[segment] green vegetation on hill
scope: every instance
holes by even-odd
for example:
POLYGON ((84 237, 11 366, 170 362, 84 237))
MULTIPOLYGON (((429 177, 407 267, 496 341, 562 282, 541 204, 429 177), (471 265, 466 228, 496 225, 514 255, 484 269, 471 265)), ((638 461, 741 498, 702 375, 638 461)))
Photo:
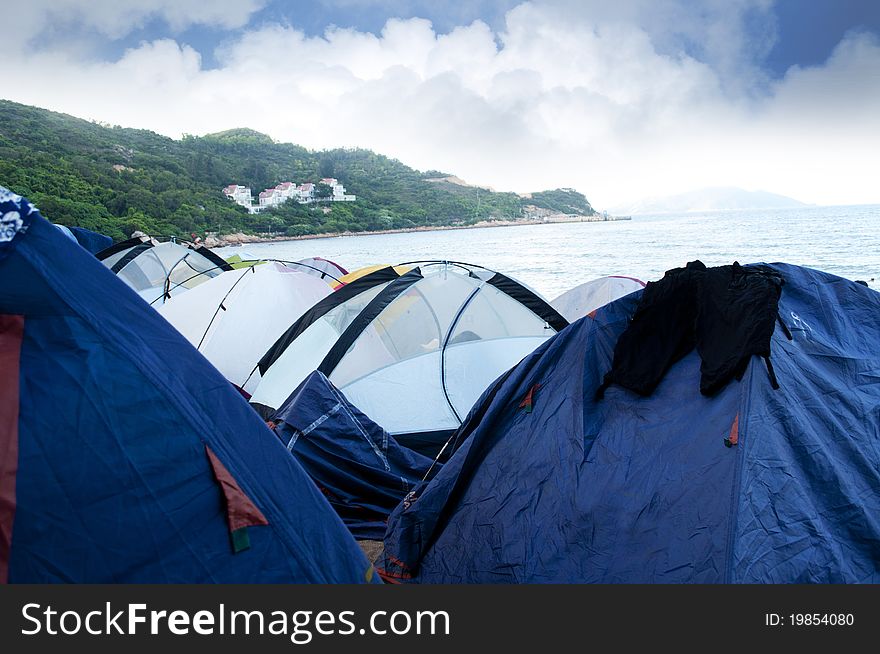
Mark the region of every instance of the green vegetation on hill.
POLYGON ((314 152, 292 144, 275 143, 270 137, 248 129, 234 129, 202 137, 186 136, 178 141, 147 131, 103 125, 32 107, 0 100, 0 184, 30 198, 52 222, 92 229, 121 240, 137 229, 154 235, 225 234, 237 232, 295 235, 473 223, 484 220, 514 220, 523 217, 523 206, 532 205, 564 213, 595 214, 586 197, 570 189, 534 193, 530 198, 447 182, 425 181, 448 175, 432 171, 421 173, 387 157, 363 149, 342 149, 314 152), (224 197, 221 189, 232 182, 249 186, 255 194, 282 181, 315 182, 324 177, 336 177, 358 201, 302 205, 292 202, 254 216, 224 197))
POLYGON ((565 188, 532 193, 528 203, 540 208, 547 209, 561 213, 569 214, 592 215, 596 213, 588 201, 581 193, 569 188, 565 188))

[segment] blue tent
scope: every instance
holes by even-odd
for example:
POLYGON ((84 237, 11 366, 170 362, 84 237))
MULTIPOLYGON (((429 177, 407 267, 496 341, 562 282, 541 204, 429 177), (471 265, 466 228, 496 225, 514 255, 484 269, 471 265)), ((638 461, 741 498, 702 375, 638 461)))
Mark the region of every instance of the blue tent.
POLYGON ((95 254, 109 247, 113 244, 113 240, 108 236, 80 227, 70 227, 56 223, 56 227, 72 240, 76 242, 90 253, 95 254))
POLYGON ((275 432, 313 479, 356 538, 382 540, 389 514, 426 475, 438 471, 441 464, 402 445, 348 401, 323 373, 316 371, 309 375, 274 415, 275 432))
POLYGON ((596 392, 611 364, 614 348, 635 310, 640 294, 631 295, 570 326, 523 361, 481 399, 457 435, 460 447, 436 477, 390 517, 381 567, 386 579, 423 582, 572 582, 727 583, 880 582, 880 294, 859 284, 809 269, 775 263, 785 282, 778 309, 793 338, 778 328, 772 336, 772 357, 779 388, 774 390, 764 362, 754 356, 740 381, 733 381, 711 398, 700 394, 700 358, 694 350, 671 367, 653 394, 645 398, 613 384, 599 400, 596 392))
POLYGON ((0 188, 0 558, 0 582, 360 582, 375 579, 364 555, 305 473, 242 398, 190 344, 105 267, 40 216, 28 201, 0 188))
POLYGON ((113 241, 111 237, 80 227, 73 226, 69 228, 80 245, 89 252, 94 254, 112 245, 113 241))

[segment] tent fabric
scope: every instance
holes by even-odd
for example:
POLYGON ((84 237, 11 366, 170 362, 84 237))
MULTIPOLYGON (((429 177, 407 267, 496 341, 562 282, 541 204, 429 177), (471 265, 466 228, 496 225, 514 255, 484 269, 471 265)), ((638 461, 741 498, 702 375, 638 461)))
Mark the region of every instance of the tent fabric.
MULTIPOLYGON (((281 262, 297 268, 299 272, 316 276, 334 287, 341 285, 338 280, 349 273, 343 267, 332 261, 319 257, 312 257, 293 262, 281 262)), ((243 255, 236 254, 224 259, 233 269, 238 269, 263 264, 271 260, 262 260, 247 254, 243 255)))
MULTIPOLYGON (((317 277, 333 287, 339 286, 338 279, 347 274, 346 270, 334 262, 318 257, 312 257, 293 262, 283 261, 279 262, 294 268, 299 272, 317 277)), ((243 255, 235 254, 224 260, 233 269, 238 269, 260 265, 273 260, 269 259, 259 259, 247 254, 243 255)))
POLYGON ((385 531, 387 519, 392 509, 431 471, 436 472, 440 464, 402 445, 347 400, 322 373, 315 371, 308 377, 275 414, 275 432, 313 479, 356 538, 380 540, 385 531))
POLYGON ((220 486, 224 496, 227 521, 236 554, 250 547, 247 528, 254 526, 266 526, 270 524, 261 511, 254 504, 241 489, 237 482, 210 448, 206 446, 206 451, 215 479, 220 486))
POLYGON ((396 272, 398 276, 403 275, 413 267, 404 265, 398 266, 391 266, 387 264, 373 264, 375 265, 365 266, 353 271, 349 272, 342 276, 332 284, 336 290, 361 278, 387 268, 392 268, 396 272))
POLYGON ((232 270, 232 268, 223 258, 216 254, 210 249, 203 245, 188 242, 184 242, 185 246, 197 253, 212 263, 220 272, 232 270))
MULTIPOLYGON (((9 488, 9 474, 14 460, 14 514, 11 543, 0 547, 9 582, 225 582, 364 582, 372 569, 348 532, 302 469, 230 385, 182 336, 89 254, 71 242, 19 197, 0 189, 0 276, 5 282, 0 288, 1 343, 9 343, 11 325, 21 324, 16 458, 10 459, 8 446, 2 458, 3 488, 9 488), (246 547, 236 554, 227 518, 230 510, 205 448, 209 449, 269 525, 246 527, 246 547)), ((5 413, 0 424, 0 443, 7 444, 16 436, 5 413)), ((0 406, 8 407, 15 388, 4 383, 0 406)), ((9 498, 4 496, 0 515, 8 515, 9 498)))
POLYGON ((18 195, 0 186, 0 207, 2 211, 0 215, 0 261, 12 253, 20 240, 24 238, 34 220, 37 210, 30 202, 18 195))
POLYGON ((325 355, 318 370, 326 374, 332 374, 341 361, 346 355, 363 332, 397 297, 423 278, 419 271, 413 271, 393 281, 366 305, 340 335, 325 355))
POLYGON ((80 227, 73 226, 68 228, 78 243, 90 253, 95 254, 103 250, 112 245, 113 241, 111 237, 80 227))
POLYGON ((8 564, 15 507, 15 482, 18 460, 19 363, 24 321, 22 316, 14 316, 0 315, 0 448, 0 583, 6 583, 8 578, 8 564))
POLYGON ((160 305, 172 297, 197 286, 212 278, 232 269, 229 264, 205 247, 172 242, 161 243, 148 237, 135 237, 99 252, 96 257, 147 302, 154 305, 160 305))
POLYGON ((229 269, 228 264, 221 265, 197 251, 174 242, 165 242, 152 247, 136 246, 131 253, 136 255, 126 262, 125 256, 113 270, 120 279, 137 291, 147 303, 160 305, 167 299, 197 286, 229 269))
MULTIPOLYGON (((264 374, 281 357, 292 342, 315 323, 344 304, 357 297, 362 301, 375 295, 360 297, 362 293, 375 289, 375 293, 388 283, 400 277, 400 272, 389 266, 385 266, 354 283, 345 284, 345 288, 339 287, 335 293, 318 303, 303 315, 286 330, 260 360, 259 365, 260 372, 264 374)), ((348 324, 348 319, 341 321, 337 330, 339 334, 348 324)), ((354 311, 346 311, 345 316, 352 319, 357 315, 354 311)), ((355 307, 362 306, 359 302, 355 307)))
POLYGON ((569 322, 541 297, 534 291, 512 278, 496 272, 490 278, 486 280, 488 284, 494 287, 518 302, 538 316, 556 331, 560 331, 569 325, 569 322))
POLYGON ((478 267, 446 262, 428 262, 400 276, 390 268, 379 270, 339 289, 308 313, 285 335, 284 348, 277 344, 260 363, 262 375, 251 401, 266 415, 270 415, 313 370, 320 370, 353 403, 401 442, 433 457, 490 382, 568 323, 542 299, 510 278, 478 267))
POLYGON ((400 276, 392 267, 385 267, 371 274, 339 288, 307 311, 283 333, 261 358, 247 388, 253 388, 251 404, 263 418, 268 420, 294 389, 298 387, 309 373, 317 369, 326 354, 339 337, 367 304, 374 298, 391 282, 400 276))
POLYGON ((347 270, 335 262, 319 257, 312 257, 296 261, 304 270, 301 271, 315 276, 330 283, 335 283, 344 276, 348 274, 347 270))
POLYGON ((484 396, 456 436, 459 449, 432 480, 392 513, 379 566, 389 580, 414 582, 839 583, 880 581, 880 358, 880 293, 838 277, 785 263, 770 266, 786 280, 778 306, 793 339, 777 328, 771 339, 779 389, 774 391, 762 361, 754 356, 741 381, 731 383, 711 398, 699 393, 700 357, 695 350, 673 365, 650 398, 613 385, 599 401, 594 393, 638 304, 639 294, 630 295, 575 323, 528 357, 484 396))
POLYGON ((158 311, 231 382, 248 392, 254 390, 247 382, 259 359, 287 328, 316 303, 331 293, 330 286, 315 276, 302 273, 300 266, 289 266, 276 262, 268 262, 263 265, 227 271, 182 294, 174 296, 164 304, 156 307, 158 311))
POLYGON ((645 287, 645 283, 638 279, 625 276, 611 275, 592 280, 579 285, 567 291, 554 299, 549 303, 570 322, 574 322, 607 304, 645 287))
POLYGON ((246 268, 258 265, 263 265, 266 261, 253 258, 247 255, 243 257, 238 254, 236 254, 229 257, 225 258, 226 263, 229 264, 232 269, 239 269, 246 268))
MULTIPOLYGON (((112 265, 108 264, 112 273, 117 274, 137 257, 144 253, 148 250, 159 245, 148 242, 136 245, 125 252, 122 252, 112 265)), ((173 250, 177 248, 172 247, 167 249, 173 250)), ((169 244, 173 246, 175 244, 169 244)))
POLYGON ((103 262, 108 268, 112 268, 118 260, 128 252, 132 248, 142 244, 159 245, 158 241, 144 235, 139 236, 133 236, 126 240, 111 245, 95 254, 98 260, 103 262))
POLYGON ((78 242, 72 231, 67 226, 60 224, 53 224, 58 229, 67 237, 72 241, 78 243, 78 242))

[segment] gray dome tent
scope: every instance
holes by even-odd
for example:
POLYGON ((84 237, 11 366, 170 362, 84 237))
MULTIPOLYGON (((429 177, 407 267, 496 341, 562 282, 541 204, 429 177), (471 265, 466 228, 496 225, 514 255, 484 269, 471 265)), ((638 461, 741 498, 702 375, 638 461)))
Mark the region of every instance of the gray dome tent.
POLYGON ((205 247, 185 242, 160 242, 153 238, 143 236, 132 238, 114 245, 96 254, 99 260, 146 301, 151 304, 162 304, 166 300, 232 268, 228 263, 205 247))
POLYGON ((323 373, 353 404, 406 445, 432 453, 460 423, 487 385, 569 323, 541 297, 505 275, 474 265, 451 262, 421 262, 403 275, 390 266, 365 276, 331 294, 303 315, 276 343, 257 365, 261 378, 250 399, 267 419, 315 369, 323 373))

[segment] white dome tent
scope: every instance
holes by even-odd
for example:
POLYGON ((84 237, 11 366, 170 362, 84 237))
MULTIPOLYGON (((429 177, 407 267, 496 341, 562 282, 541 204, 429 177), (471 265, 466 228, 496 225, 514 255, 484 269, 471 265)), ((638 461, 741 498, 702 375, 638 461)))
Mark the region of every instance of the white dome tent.
POLYGON ((205 247, 171 241, 163 242, 144 236, 130 239, 114 245, 96 254, 100 261, 151 305, 161 304, 173 296, 188 290, 232 268, 229 264, 205 247))
POLYGON ((574 322, 594 311, 620 298, 645 287, 645 283, 638 279, 632 277, 612 275, 603 277, 583 283, 565 292, 550 302, 553 307, 570 322, 574 322))
POLYGON ((338 282, 340 278, 348 273, 347 270, 335 262, 321 257, 311 257, 297 261, 305 268, 303 272, 314 275, 330 283, 333 281, 338 282))
POLYGON ((332 291, 328 283, 303 271, 310 270, 300 265, 271 261, 258 266, 251 266, 222 273, 186 293, 173 297, 156 309, 232 383, 246 391, 245 382, 259 359, 284 331, 306 311, 332 291))
POLYGON ((473 404, 492 381, 569 323, 544 300, 513 279, 482 267, 454 262, 416 262, 418 266, 401 275, 390 266, 365 276, 341 288, 311 309, 280 338, 259 363, 261 378, 250 400, 267 419, 312 371, 319 370, 344 393, 347 399, 410 448, 436 453, 449 434, 459 426, 473 404))

